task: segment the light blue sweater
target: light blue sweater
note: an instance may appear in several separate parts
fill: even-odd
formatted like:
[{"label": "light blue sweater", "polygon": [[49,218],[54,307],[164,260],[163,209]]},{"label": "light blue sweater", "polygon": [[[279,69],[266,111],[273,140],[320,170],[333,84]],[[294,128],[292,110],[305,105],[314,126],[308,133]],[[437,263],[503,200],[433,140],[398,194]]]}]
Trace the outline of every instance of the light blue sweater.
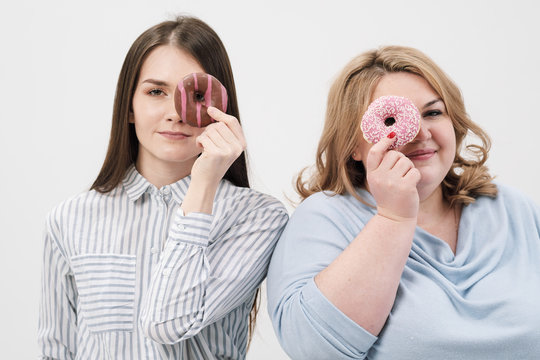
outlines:
[{"label": "light blue sweater", "polygon": [[[375,209],[364,205],[350,195],[329,196],[322,193],[315,194],[304,201],[293,214],[274,252],[268,275],[268,308],[280,343],[292,359],[397,359],[401,360],[412,359],[470,359],[479,360],[540,359],[540,208],[515,189],[498,185],[499,193],[496,199],[482,197],[463,209],[460,223],[456,256],[445,242],[417,226],[412,247],[401,278],[394,305],[381,333],[376,338],[346,316],[324,297],[313,281],[314,276],[331,263],[356,236],[375,213]],[[364,190],[360,195],[374,205],[373,197]]]}]

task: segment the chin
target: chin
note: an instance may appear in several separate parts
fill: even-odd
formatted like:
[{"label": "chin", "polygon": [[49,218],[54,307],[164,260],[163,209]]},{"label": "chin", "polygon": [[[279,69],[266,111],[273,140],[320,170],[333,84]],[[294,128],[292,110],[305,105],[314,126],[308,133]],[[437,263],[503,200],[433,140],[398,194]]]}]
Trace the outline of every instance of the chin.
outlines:
[{"label": "chin", "polygon": [[419,197],[420,202],[424,201],[430,197],[435,193],[439,191],[442,193],[442,179],[441,181],[431,182],[432,183],[425,182],[421,180],[421,181],[417,186]]}]

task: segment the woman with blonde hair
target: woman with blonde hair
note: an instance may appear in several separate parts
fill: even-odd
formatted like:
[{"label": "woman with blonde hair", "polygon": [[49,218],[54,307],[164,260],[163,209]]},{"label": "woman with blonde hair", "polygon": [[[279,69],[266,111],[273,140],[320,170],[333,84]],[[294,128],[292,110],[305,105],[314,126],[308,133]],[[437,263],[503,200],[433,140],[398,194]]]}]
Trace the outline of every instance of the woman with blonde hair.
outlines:
[{"label": "woman with blonde hair", "polygon": [[[517,190],[493,182],[485,164],[490,146],[488,135],[467,116],[460,90],[431,59],[414,48],[389,46],[361,54],[347,65],[336,79],[329,93],[325,125],[318,149],[314,171],[301,173],[297,181],[297,189],[302,199],[283,233],[272,258],[268,279],[268,308],[280,342],[292,359],[532,359],[540,355],[540,208]],[[389,149],[396,140],[394,132],[373,145],[364,141],[359,122],[371,102],[389,94],[409,98],[421,112],[420,131],[411,142],[395,149]],[[469,135],[475,138],[469,145],[466,140]]]},{"label": "woman with blonde hair", "polygon": [[[272,251],[288,218],[286,210],[278,200],[249,188],[245,154],[246,144],[241,125],[232,70],[225,48],[218,36],[206,23],[194,17],[180,17],[152,26],[137,38],[127,53],[117,84],[109,146],[102,168],[90,190],[63,202],[49,213],[45,232],[42,291],[38,335],[41,359],[244,359],[256,316],[258,288],[265,276]],[[176,111],[174,100],[175,89],[187,74],[206,72],[222,82],[228,91],[227,113],[209,106],[208,114],[217,121],[205,127],[190,126]]]}]

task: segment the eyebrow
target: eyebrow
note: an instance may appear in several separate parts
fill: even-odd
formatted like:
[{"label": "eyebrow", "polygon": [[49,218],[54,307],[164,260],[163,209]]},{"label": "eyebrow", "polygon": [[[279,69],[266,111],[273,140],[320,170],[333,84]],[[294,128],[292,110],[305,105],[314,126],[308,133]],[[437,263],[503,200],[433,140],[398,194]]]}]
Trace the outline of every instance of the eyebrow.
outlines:
[{"label": "eyebrow", "polygon": [[153,84],[159,86],[168,86],[168,83],[164,81],[155,79],[147,79],[141,82],[142,83],[148,83]]},{"label": "eyebrow", "polygon": [[427,108],[438,102],[442,102],[442,99],[438,98],[436,99],[435,99],[427,103],[423,106],[423,109]]}]

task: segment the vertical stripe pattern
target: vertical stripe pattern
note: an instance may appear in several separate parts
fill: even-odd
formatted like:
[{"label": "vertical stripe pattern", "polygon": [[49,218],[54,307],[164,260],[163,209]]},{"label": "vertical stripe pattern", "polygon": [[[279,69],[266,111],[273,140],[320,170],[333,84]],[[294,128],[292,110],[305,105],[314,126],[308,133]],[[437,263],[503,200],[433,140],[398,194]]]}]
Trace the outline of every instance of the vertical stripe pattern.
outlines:
[{"label": "vertical stripe pattern", "polygon": [[248,317],[255,292],[264,278],[274,246],[288,218],[286,211],[280,202],[273,198],[250,189],[236,187],[223,180],[216,193],[213,215],[195,213],[184,216],[179,208],[190,182],[189,177],[158,189],[147,181],[131,166],[122,184],[106,195],[91,190],[65,201],[50,212],[46,223],[38,336],[42,359],[244,359],[246,354]]}]

